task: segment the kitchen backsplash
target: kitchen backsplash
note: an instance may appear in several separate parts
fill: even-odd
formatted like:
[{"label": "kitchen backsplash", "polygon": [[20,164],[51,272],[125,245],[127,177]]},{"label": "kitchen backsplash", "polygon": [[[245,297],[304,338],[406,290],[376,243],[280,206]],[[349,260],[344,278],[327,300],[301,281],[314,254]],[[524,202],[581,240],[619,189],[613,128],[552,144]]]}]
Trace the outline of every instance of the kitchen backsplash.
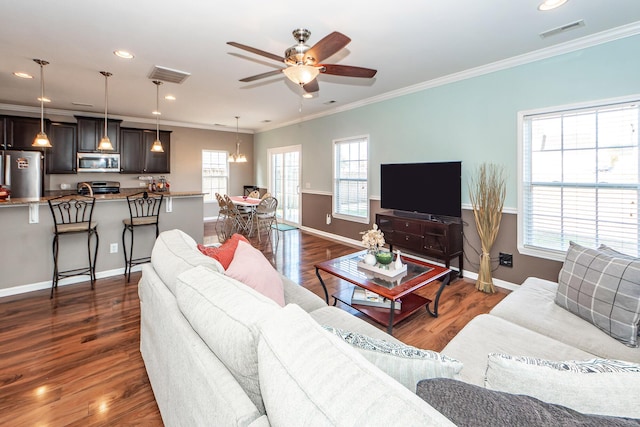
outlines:
[{"label": "kitchen backsplash", "polygon": [[[68,184],[70,189],[75,189],[78,182],[93,181],[119,181],[121,188],[142,188],[142,185],[146,185],[146,181],[142,181],[138,179],[139,175],[112,173],[80,173],[76,174],[56,174],[46,175],[45,180],[45,191],[62,190],[61,184]],[[162,175],[171,183],[171,174],[159,174],[157,175],[151,175],[157,180]],[[145,177],[150,175],[146,174]]]}]

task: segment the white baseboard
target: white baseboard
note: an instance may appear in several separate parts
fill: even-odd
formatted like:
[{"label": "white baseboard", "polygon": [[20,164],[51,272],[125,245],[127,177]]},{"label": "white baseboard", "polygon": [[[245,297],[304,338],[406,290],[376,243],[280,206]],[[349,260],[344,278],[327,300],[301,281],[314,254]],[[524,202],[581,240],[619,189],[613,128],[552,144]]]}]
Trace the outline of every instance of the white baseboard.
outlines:
[{"label": "white baseboard", "polygon": [[[50,289],[52,285],[52,280],[29,284],[21,285],[9,288],[0,289],[0,298],[3,297],[21,294],[29,292],[37,291],[46,289]],[[89,282],[89,277],[85,275],[83,276],[76,276],[63,279],[58,282],[58,287],[84,282]],[[124,275],[124,267],[119,269],[108,270],[100,272],[96,272],[96,278],[98,279],[116,276],[119,275]],[[141,265],[137,265],[132,268],[132,272],[141,271]]]}]

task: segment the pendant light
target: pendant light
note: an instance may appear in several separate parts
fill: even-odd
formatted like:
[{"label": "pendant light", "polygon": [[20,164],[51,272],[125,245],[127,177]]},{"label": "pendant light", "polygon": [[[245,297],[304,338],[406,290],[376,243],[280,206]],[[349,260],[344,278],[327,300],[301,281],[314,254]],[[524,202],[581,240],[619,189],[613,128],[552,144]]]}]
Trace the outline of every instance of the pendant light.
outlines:
[{"label": "pendant light", "polygon": [[108,123],[107,119],[108,107],[108,78],[113,74],[105,71],[99,71],[105,78],[105,107],[104,130],[103,136],[98,145],[98,150],[103,151],[113,151],[114,149],[112,144],[108,136]]},{"label": "pendant light", "polygon": [[247,162],[247,158],[244,154],[240,154],[240,145],[239,130],[238,126],[239,116],[235,116],[236,120],[236,152],[229,157],[229,162],[234,163],[243,163]]},{"label": "pendant light", "polygon": [[52,146],[44,130],[44,104],[45,100],[44,93],[44,73],[43,71],[44,67],[50,63],[48,61],[39,59],[33,59],[33,61],[40,65],[41,89],[41,95],[40,99],[41,107],[41,127],[40,132],[36,136],[32,144],[32,146],[40,148],[51,148]]},{"label": "pendant light", "polygon": [[156,111],[153,112],[156,116],[156,139],[153,143],[151,147],[151,152],[164,152],[159,136],[159,115],[161,114],[159,108],[159,86],[164,82],[157,80],[153,80],[153,82],[156,86]]}]

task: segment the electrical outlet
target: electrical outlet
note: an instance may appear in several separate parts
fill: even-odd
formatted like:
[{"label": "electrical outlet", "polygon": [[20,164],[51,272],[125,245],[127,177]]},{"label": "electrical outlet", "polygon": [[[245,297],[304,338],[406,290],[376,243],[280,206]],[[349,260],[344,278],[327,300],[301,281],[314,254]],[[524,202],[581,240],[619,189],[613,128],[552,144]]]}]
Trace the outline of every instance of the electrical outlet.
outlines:
[{"label": "electrical outlet", "polygon": [[503,253],[499,253],[499,265],[511,268],[513,267],[513,255],[511,254]]},{"label": "electrical outlet", "polygon": [[118,251],[118,243],[111,243],[110,246],[110,253],[117,253]]}]

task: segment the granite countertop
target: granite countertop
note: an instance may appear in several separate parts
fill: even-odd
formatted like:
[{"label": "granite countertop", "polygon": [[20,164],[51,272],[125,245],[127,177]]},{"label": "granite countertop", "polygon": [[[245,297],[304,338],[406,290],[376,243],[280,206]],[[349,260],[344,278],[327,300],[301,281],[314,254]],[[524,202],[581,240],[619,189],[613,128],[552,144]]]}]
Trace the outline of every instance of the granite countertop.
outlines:
[{"label": "granite countertop", "polygon": [[[56,197],[77,195],[76,190],[57,190],[53,191],[46,191],[44,197],[36,198],[11,198],[4,200],[0,200],[0,207],[15,205],[25,205],[31,203],[47,203],[47,201]],[[98,194],[94,195],[96,201],[109,200],[118,200],[125,199],[129,195],[139,193],[144,191],[144,189],[138,188],[121,188],[119,194]],[[205,194],[201,191],[169,191],[167,192],[159,192],[155,193],[149,192],[151,194],[161,194],[167,197],[180,197],[201,196]]]}]

